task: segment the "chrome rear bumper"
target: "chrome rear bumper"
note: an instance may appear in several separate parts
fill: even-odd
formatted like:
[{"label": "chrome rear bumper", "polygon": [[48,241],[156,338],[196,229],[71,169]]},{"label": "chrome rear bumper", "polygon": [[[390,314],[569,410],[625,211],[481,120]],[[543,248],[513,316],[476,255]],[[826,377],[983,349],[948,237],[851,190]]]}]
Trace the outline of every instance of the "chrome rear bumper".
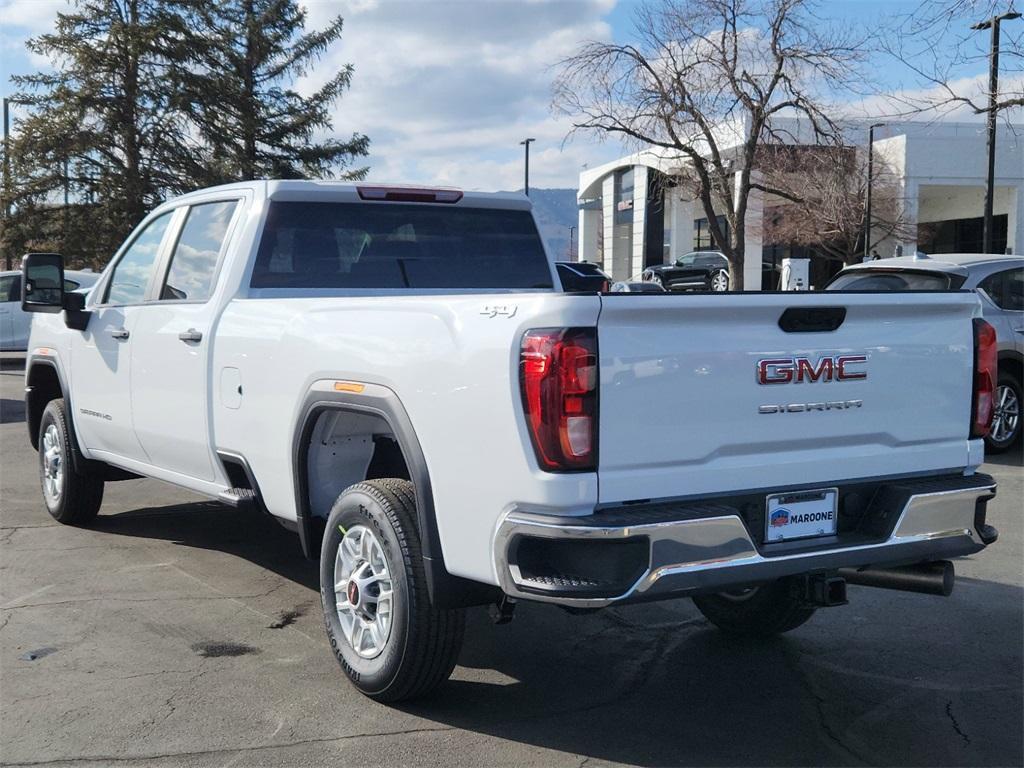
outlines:
[{"label": "chrome rear bumper", "polygon": [[[907,491],[894,523],[887,523],[888,533],[881,536],[834,537],[829,541],[792,542],[786,545],[757,546],[738,510],[721,504],[705,503],[642,505],[601,512],[581,518],[554,517],[517,510],[508,513],[496,533],[495,550],[497,573],[504,592],[510,596],[583,608],[595,608],[620,603],[713,592],[793,575],[853,567],[897,565],[973,554],[995,540],[996,532],[984,523],[984,504],[995,495],[995,483],[989,476],[928,479],[901,484]],[[587,542],[648,542],[647,561],[641,575],[627,584],[605,585],[570,576],[554,578],[525,574],[517,561],[517,546],[527,539]],[[615,547],[594,547],[597,557],[615,557]],[[898,510],[876,510],[883,520]]]}]

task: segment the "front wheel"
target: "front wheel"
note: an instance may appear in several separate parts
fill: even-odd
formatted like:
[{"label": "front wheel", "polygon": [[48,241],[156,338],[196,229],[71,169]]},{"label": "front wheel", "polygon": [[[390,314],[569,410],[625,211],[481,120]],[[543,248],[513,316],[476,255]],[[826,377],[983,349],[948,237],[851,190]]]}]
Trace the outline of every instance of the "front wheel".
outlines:
[{"label": "front wheel", "polygon": [[816,609],[807,606],[794,594],[789,581],[785,579],[763,585],[722,593],[693,597],[694,602],[703,615],[719,629],[730,634],[763,637],[784,633],[796,628],[810,619]]},{"label": "front wheel", "polygon": [[416,524],[415,499],[412,483],[398,479],[379,479],[354,484],[341,494],[330,512],[321,552],[321,596],[327,634],[338,661],[355,687],[365,695],[380,702],[397,702],[425,695],[446,680],[455,666],[464,633],[464,610],[439,610],[431,604],[427,590],[420,539]]},{"label": "front wheel", "polygon": [[990,432],[985,439],[987,451],[991,453],[1005,452],[1019,440],[1022,432],[1021,415],[1022,396],[1020,383],[1010,373],[1001,372],[998,377],[994,400],[994,409]]},{"label": "front wheel", "polygon": [[72,525],[83,525],[93,520],[98,513],[103,499],[104,483],[103,479],[94,475],[79,473],[75,469],[71,454],[71,434],[65,403],[62,398],[50,401],[43,412],[39,430],[38,448],[40,481],[45,504],[50,515],[60,523]]}]

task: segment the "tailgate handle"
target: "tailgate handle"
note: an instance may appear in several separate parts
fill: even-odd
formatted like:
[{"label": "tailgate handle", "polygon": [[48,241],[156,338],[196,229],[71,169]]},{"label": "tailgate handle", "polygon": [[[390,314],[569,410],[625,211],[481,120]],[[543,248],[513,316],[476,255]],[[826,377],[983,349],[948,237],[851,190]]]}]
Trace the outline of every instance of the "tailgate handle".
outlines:
[{"label": "tailgate handle", "polygon": [[779,319],[778,324],[783,331],[789,333],[820,332],[827,332],[834,331],[842,325],[846,315],[846,307],[790,307],[785,310]]}]

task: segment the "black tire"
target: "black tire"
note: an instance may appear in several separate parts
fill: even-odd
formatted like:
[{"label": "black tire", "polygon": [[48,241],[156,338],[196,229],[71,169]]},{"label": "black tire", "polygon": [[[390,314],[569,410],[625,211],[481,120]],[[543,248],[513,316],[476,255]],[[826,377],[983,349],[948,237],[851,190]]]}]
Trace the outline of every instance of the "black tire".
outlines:
[{"label": "black tire", "polygon": [[[412,483],[399,479],[377,479],[352,485],[339,496],[330,513],[321,549],[321,596],[327,635],[340,665],[356,688],[371,699],[389,703],[408,700],[425,695],[447,680],[455,666],[464,634],[465,610],[439,610],[431,604],[427,589],[420,539],[416,524],[415,498]],[[373,533],[386,558],[392,592],[390,633],[378,655],[370,659],[360,655],[346,636],[339,614],[335,589],[335,561],[345,533],[361,526]]]},{"label": "black tire", "polygon": [[[72,438],[64,399],[56,399],[48,402],[40,421],[38,446],[40,483],[45,505],[50,515],[59,522],[70,525],[83,525],[92,521],[98,514],[103,499],[104,481],[100,476],[76,472],[71,455]],[[57,478],[57,466],[60,470]]]},{"label": "black tire", "polygon": [[781,580],[742,591],[693,597],[697,607],[708,620],[721,630],[730,634],[755,637],[765,637],[785,633],[803,624],[811,618],[815,609],[804,604],[793,594],[789,580]]},{"label": "black tire", "polygon": [[[1024,404],[1022,397],[1021,384],[1011,373],[1003,371],[998,374],[995,407],[1000,409],[1000,392],[1003,387],[1009,388],[1015,408],[1015,413],[1003,414],[1003,418],[1016,418],[1016,423],[1011,432],[1000,440],[993,439],[992,433],[985,438],[986,452],[991,453],[1001,453],[1007,451],[1020,441],[1022,432],[1022,420],[1024,416],[1021,411]],[[994,427],[998,416],[994,416],[993,425]]]}]

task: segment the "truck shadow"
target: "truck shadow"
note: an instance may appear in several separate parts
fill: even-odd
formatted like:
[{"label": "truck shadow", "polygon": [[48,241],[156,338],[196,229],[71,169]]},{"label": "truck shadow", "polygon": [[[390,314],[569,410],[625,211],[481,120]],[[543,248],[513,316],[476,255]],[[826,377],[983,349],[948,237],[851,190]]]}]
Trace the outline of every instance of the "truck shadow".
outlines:
[{"label": "truck shadow", "polygon": [[1019,442],[1015,447],[1001,454],[988,454],[985,458],[986,463],[1012,467],[1020,467],[1024,466],[1024,442]]},{"label": "truck shadow", "polygon": [[[960,577],[953,598],[945,599],[852,587],[849,607],[820,611],[808,624],[785,637],[756,642],[731,640],[709,626],[688,600],[616,608],[575,616],[549,605],[519,604],[513,623],[495,627],[482,607],[469,610],[465,643],[454,678],[428,699],[400,707],[403,711],[440,725],[531,746],[533,763],[552,763],[551,750],[597,760],[646,765],[848,765],[852,764],[979,765],[1020,765],[1024,759],[1020,723],[1024,713],[1021,684],[1024,595],[1020,587]],[[169,540],[183,546],[224,552],[250,561],[314,592],[318,590],[317,566],[303,559],[296,536],[265,516],[203,502],[99,516],[94,528],[119,535]]]},{"label": "truck shadow", "polygon": [[171,541],[178,545],[227,553],[247,560],[311,590],[319,592],[318,566],[302,555],[297,535],[285,529],[268,515],[250,511],[240,511],[214,501],[199,502],[140,509],[116,514],[100,514],[89,527],[119,535]]}]

